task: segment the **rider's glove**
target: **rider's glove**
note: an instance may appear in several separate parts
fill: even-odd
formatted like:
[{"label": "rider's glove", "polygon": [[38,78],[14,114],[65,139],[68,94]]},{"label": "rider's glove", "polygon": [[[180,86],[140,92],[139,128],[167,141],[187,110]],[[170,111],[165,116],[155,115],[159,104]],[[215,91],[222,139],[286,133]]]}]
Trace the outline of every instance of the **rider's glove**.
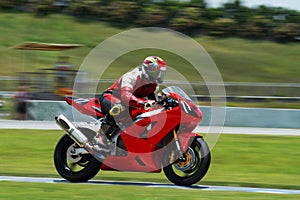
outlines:
[{"label": "rider's glove", "polygon": [[147,100],[145,104],[144,105],[144,109],[147,110],[151,108],[151,107],[155,105],[156,102],[153,100]]},{"label": "rider's glove", "polygon": [[147,110],[150,109],[154,104],[155,106],[155,101],[153,100],[141,100],[137,102],[139,108],[144,108],[142,109]]}]

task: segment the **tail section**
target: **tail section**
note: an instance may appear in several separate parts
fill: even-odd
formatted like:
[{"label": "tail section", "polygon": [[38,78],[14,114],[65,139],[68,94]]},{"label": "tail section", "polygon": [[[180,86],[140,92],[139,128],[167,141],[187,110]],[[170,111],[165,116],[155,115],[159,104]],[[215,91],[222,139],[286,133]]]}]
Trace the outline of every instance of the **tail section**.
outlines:
[{"label": "tail section", "polygon": [[72,96],[66,96],[66,102],[70,105],[71,105],[75,108],[80,112],[87,115],[93,116],[96,118],[103,117],[104,115],[101,110],[101,108],[99,100],[96,98],[85,99]]}]

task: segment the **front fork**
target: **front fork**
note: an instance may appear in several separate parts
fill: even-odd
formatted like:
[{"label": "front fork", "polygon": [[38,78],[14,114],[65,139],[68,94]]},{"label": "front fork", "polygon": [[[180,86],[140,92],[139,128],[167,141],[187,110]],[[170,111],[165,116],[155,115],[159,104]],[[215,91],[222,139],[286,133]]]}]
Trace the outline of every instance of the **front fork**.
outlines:
[{"label": "front fork", "polygon": [[173,130],[173,136],[175,144],[175,148],[176,149],[172,150],[171,154],[170,163],[173,163],[179,161],[184,161],[185,159],[185,155],[182,149],[182,147],[180,141],[179,141],[177,132],[175,128]]},{"label": "front fork", "polygon": [[174,127],[173,131],[173,135],[176,147],[176,155],[183,155],[183,153],[180,142],[178,138],[178,135],[176,130]]},{"label": "front fork", "polygon": [[185,152],[187,152],[189,146],[195,137],[202,137],[201,135],[194,133],[180,133],[180,135],[179,136],[176,130],[177,129],[173,129],[173,134],[175,145],[175,152],[172,153],[171,161],[173,162],[178,161],[184,161],[186,160],[186,156]]}]

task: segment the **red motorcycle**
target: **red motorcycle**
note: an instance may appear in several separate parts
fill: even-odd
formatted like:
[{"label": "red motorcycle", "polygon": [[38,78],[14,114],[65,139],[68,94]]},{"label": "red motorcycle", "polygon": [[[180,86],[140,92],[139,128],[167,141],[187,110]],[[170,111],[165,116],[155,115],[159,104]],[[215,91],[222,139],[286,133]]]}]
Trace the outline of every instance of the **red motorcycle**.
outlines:
[{"label": "red motorcycle", "polygon": [[[56,116],[56,122],[66,133],[60,140],[56,146],[54,154],[54,162],[57,172],[64,178],[72,182],[85,182],[92,178],[101,170],[127,171],[140,172],[148,172],[159,173],[163,170],[167,178],[176,185],[188,186],[196,183],[204,177],[208,170],[211,160],[209,147],[201,135],[192,132],[202,119],[202,114],[200,110],[186,94],[178,87],[172,86],[164,89],[162,97],[160,101],[145,105],[144,109],[133,108],[129,109],[130,117],[118,123],[110,140],[110,150],[104,159],[94,150],[92,141],[99,132],[104,115],[101,111],[101,107],[97,98],[85,99],[73,97],[66,97],[66,101],[82,113],[87,115],[94,116],[96,122],[74,124],[63,115]],[[120,112],[115,107],[113,112]]]}]

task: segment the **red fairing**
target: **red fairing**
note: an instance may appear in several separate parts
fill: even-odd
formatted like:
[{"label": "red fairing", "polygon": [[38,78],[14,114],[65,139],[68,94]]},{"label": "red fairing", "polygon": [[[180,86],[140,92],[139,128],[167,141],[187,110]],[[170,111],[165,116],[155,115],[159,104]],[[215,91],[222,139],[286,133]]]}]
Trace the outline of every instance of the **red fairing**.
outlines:
[{"label": "red fairing", "polygon": [[[118,139],[116,140],[117,148],[124,152],[124,154],[110,155],[102,162],[101,170],[107,170],[132,171],[145,172],[161,172],[162,160],[169,144],[174,148],[177,147],[172,146],[176,133],[180,145],[181,151],[186,152],[195,138],[203,137],[201,135],[192,132],[202,119],[202,114],[199,108],[191,101],[182,97],[175,93],[169,93],[169,97],[173,98],[173,104],[169,106],[165,104],[157,104],[147,110],[140,108],[132,108],[128,109],[129,115],[125,120],[120,122],[125,126],[120,126],[120,131],[117,135]],[[66,101],[84,114],[101,116],[99,100],[95,98],[89,99],[83,99],[72,97],[68,97]],[[122,87],[120,92],[122,94],[122,99],[128,99],[133,102],[138,102],[140,99],[133,94],[131,87]],[[154,88],[152,84],[146,91],[147,87],[143,92],[153,92]]]},{"label": "red fairing", "polygon": [[188,133],[182,133],[178,134],[178,139],[181,145],[182,150],[183,152],[187,151],[187,149],[191,143],[194,138],[197,137],[201,137],[202,139],[202,135],[196,133],[190,132],[186,132]]},{"label": "red fairing", "polygon": [[73,97],[71,96],[67,96],[66,98],[66,102],[71,105],[83,114],[84,114],[96,117],[96,118],[103,117],[104,115],[101,111],[100,107],[101,107],[98,99],[96,98],[85,99]]}]

